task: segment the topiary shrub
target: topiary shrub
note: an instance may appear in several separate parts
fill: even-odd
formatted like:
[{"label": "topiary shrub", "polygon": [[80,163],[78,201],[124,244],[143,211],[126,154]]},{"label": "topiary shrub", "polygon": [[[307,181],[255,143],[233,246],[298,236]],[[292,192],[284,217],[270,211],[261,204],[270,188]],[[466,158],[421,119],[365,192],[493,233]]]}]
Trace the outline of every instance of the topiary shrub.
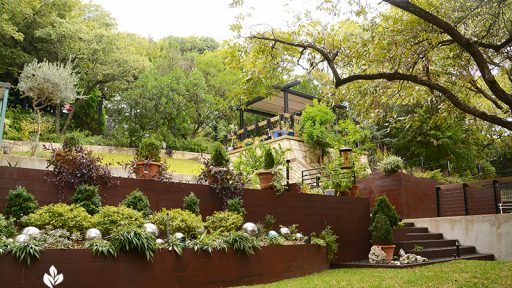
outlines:
[{"label": "topiary shrub", "polygon": [[137,189],[133,191],[128,195],[126,197],[121,203],[121,205],[125,206],[134,210],[142,213],[144,217],[145,217],[149,216],[152,212],[150,207],[150,203],[148,198],[144,193]]},{"label": "topiary shrub", "polygon": [[268,147],[268,148],[264,150],[264,157],[263,169],[266,170],[270,170],[274,168],[275,166],[275,161],[274,156],[272,150],[272,148]]},{"label": "topiary shrub", "polygon": [[169,233],[172,234],[179,232],[184,234],[188,238],[192,238],[198,235],[198,231],[202,230],[204,229],[204,225],[200,217],[196,215],[189,211],[180,209],[173,209],[169,210],[163,209],[150,217],[150,221],[156,225],[160,231],[167,231],[167,215],[169,212]]},{"label": "topiary shrub", "polygon": [[55,204],[50,204],[42,207],[32,214],[25,216],[21,219],[21,224],[25,226],[34,226],[40,229],[50,226],[55,229],[63,229],[71,233],[80,232],[80,233],[91,227],[90,226],[91,217],[84,208],[74,204],[70,205],[62,203],[57,203]]},{"label": "topiary shrub", "polygon": [[126,228],[140,228],[144,223],[144,218],[141,212],[136,211],[130,208],[123,206],[116,207],[112,206],[105,206],[100,208],[99,212],[91,218],[91,226],[100,230],[105,236],[110,234],[119,229]]},{"label": "topiary shrub", "polygon": [[97,214],[101,205],[101,199],[99,195],[98,188],[97,186],[83,184],[77,187],[76,191],[72,197],[72,203],[82,207],[91,215]]},{"label": "topiary shrub", "polygon": [[192,191],[188,196],[184,197],[183,202],[183,209],[186,210],[187,210],[194,214],[199,216],[200,214],[200,205],[199,207],[200,200]]},{"label": "topiary shrub", "polygon": [[384,195],[377,197],[374,207],[371,209],[370,226],[374,223],[377,215],[380,214],[384,215],[387,219],[392,228],[398,227],[400,220],[400,218],[395,208],[391,203],[388,198]]},{"label": "topiary shrub", "polygon": [[239,197],[234,197],[236,198],[229,199],[227,202],[227,211],[228,211],[240,214],[243,218],[247,213],[246,210],[243,206],[243,200]]},{"label": "topiary shrub", "polygon": [[243,223],[243,217],[238,213],[227,211],[216,211],[210,216],[206,217],[206,226],[209,231],[214,232],[224,233],[231,232],[238,230]]},{"label": "topiary shrub", "polygon": [[63,141],[63,145],[62,146],[63,150],[74,149],[79,146],[81,146],[81,142],[79,136],[73,133],[66,135]]},{"label": "topiary shrub", "polygon": [[136,160],[140,161],[149,160],[156,162],[160,162],[161,160],[160,154],[161,144],[159,141],[154,138],[149,137],[151,138],[144,138],[141,142],[136,152]]},{"label": "topiary shrub", "polygon": [[377,214],[375,220],[370,228],[372,237],[372,244],[377,245],[389,245],[393,243],[393,239],[392,230],[391,226],[387,218],[382,214]]},{"label": "topiary shrub", "polygon": [[215,142],[212,147],[211,154],[210,162],[213,167],[225,167],[227,166],[229,162],[229,158],[226,150],[221,143]]},{"label": "topiary shrub", "polygon": [[1,213],[0,215],[0,238],[1,240],[2,236],[8,238],[12,237],[16,235],[16,229],[13,218],[9,219],[6,219]]},{"label": "topiary shrub", "polygon": [[21,186],[17,186],[15,190],[10,190],[7,199],[6,205],[3,211],[4,215],[9,218],[13,218],[19,221],[23,216],[28,215],[36,211],[38,204],[33,195],[29,193],[25,187]]},{"label": "topiary shrub", "polygon": [[386,157],[379,163],[379,165],[385,175],[387,175],[401,171],[404,167],[404,163],[403,159],[397,156],[393,155],[390,155]]}]

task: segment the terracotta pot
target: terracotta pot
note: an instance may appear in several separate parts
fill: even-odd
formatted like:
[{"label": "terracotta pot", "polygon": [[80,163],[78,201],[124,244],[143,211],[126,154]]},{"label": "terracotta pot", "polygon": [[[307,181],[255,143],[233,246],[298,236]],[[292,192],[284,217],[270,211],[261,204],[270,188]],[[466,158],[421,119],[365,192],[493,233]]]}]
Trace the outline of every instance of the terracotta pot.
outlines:
[{"label": "terracotta pot", "polygon": [[263,189],[267,189],[271,187],[271,184],[274,176],[272,172],[268,171],[261,171],[263,172],[258,172],[258,177],[260,181],[260,188]]},{"label": "terracotta pot", "polygon": [[350,197],[354,197],[353,198],[357,197],[357,196],[359,192],[359,186],[357,185],[353,185],[350,191]]},{"label": "terracotta pot", "polygon": [[396,246],[394,245],[374,245],[380,247],[385,254],[386,252],[385,262],[389,263],[390,262],[393,260],[394,251]]},{"label": "terracotta pot", "polygon": [[149,162],[149,163],[141,161],[142,162],[139,162],[135,163],[134,172],[136,178],[139,179],[152,179],[156,178],[161,167],[161,164],[157,162]]},{"label": "terracotta pot", "polygon": [[159,172],[162,165],[160,163],[156,162],[149,162],[147,166],[147,171],[149,174],[150,178],[156,178]]}]

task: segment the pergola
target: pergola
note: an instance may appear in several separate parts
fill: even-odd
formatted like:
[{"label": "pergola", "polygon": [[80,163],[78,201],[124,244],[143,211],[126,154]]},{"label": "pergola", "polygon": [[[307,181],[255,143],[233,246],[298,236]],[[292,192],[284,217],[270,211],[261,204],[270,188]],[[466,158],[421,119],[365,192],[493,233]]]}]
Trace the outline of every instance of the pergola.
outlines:
[{"label": "pergola", "polygon": [[[315,96],[292,89],[292,87],[299,85],[301,82],[297,80],[281,86],[274,86],[279,92],[268,99],[262,96],[258,96],[248,101],[242,105],[235,108],[239,111],[239,129],[243,129],[245,125],[244,120],[244,113],[249,113],[264,116],[270,118],[284,113],[285,114],[300,115],[307,105],[312,105],[314,100],[322,101],[322,97]],[[344,105],[339,104],[332,107],[332,108],[335,113],[337,109],[347,109]]]}]

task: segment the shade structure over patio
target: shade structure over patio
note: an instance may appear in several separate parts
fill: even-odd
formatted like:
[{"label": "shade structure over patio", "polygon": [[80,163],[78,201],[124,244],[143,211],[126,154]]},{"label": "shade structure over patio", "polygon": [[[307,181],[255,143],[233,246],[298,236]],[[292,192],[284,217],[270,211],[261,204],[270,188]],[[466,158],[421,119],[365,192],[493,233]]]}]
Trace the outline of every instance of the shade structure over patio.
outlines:
[{"label": "shade structure over patio", "polygon": [[[281,86],[277,85],[273,87],[278,91],[275,95],[268,97],[258,96],[236,107],[240,114],[239,128],[241,129],[245,126],[244,119],[244,113],[246,112],[267,117],[273,117],[282,113],[300,115],[307,105],[312,105],[314,100],[322,101],[323,98],[292,89],[294,87],[300,84],[301,82],[297,80],[294,81]],[[346,106],[339,104],[332,106],[333,112],[337,109],[346,109]]]}]

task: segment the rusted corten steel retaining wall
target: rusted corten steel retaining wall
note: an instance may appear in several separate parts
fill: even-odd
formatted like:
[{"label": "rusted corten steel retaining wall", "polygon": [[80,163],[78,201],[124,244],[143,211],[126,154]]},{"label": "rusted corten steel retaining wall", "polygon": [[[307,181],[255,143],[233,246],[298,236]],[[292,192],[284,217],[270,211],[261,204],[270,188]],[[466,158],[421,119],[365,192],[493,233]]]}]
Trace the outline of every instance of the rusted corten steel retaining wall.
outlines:
[{"label": "rusted corten steel retaining wall", "polygon": [[369,199],[371,208],[373,207],[375,200],[378,196],[385,195],[389,198],[391,202],[396,208],[398,213],[403,219],[412,218],[425,218],[437,216],[435,181],[431,179],[423,178],[419,178],[400,172],[394,173],[390,175],[385,175],[379,172],[375,172],[369,177],[358,182],[361,196]]},{"label": "rusted corten steel retaining wall", "polygon": [[[243,196],[244,206],[248,213],[246,217],[246,221],[261,222],[268,213],[276,218],[275,230],[281,225],[299,224],[300,231],[306,234],[313,232],[319,233],[327,225],[331,226],[335,234],[340,237],[338,241],[340,248],[334,263],[365,259],[369,251],[369,204],[368,199],[318,195],[287,192],[278,195],[272,190],[262,190],[246,189]],[[132,190],[139,189],[149,197],[152,209],[156,211],[162,208],[181,208],[183,204],[183,198],[193,191],[200,200],[200,207],[203,218],[217,210],[221,210],[221,201],[208,185],[177,183],[163,183],[152,180],[143,180],[123,178],[115,178],[120,182],[118,186],[101,188],[102,200],[103,205],[118,205]],[[48,172],[31,169],[4,167],[0,167],[0,211],[4,207],[8,191],[19,185],[25,186],[36,198],[41,205],[58,202],[68,202],[73,192],[66,189],[61,196],[55,184],[45,179]],[[292,190],[298,191],[295,185]]]},{"label": "rusted corten steel retaining wall", "polygon": [[109,258],[102,256],[93,256],[89,250],[79,249],[49,249],[42,252],[41,258],[30,265],[21,264],[11,255],[0,256],[0,266],[1,288],[20,288],[47,287],[43,282],[43,276],[50,273],[50,267],[54,266],[59,274],[63,274],[63,280],[57,287],[91,288],[170,287],[223,287],[264,283],[310,274],[328,269],[328,263],[326,257],[326,249],[317,245],[293,245],[289,246],[272,246],[264,247],[251,256],[239,256],[231,249],[226,252],[222,251],[215,251],[211,255],[206,252],[197,253],[190,249],[185,249],[181,257],[175,253],[164,250],[156,252],[153,262],[147,262],[143,256],[128,254],[121,254],[116,258]]}]

